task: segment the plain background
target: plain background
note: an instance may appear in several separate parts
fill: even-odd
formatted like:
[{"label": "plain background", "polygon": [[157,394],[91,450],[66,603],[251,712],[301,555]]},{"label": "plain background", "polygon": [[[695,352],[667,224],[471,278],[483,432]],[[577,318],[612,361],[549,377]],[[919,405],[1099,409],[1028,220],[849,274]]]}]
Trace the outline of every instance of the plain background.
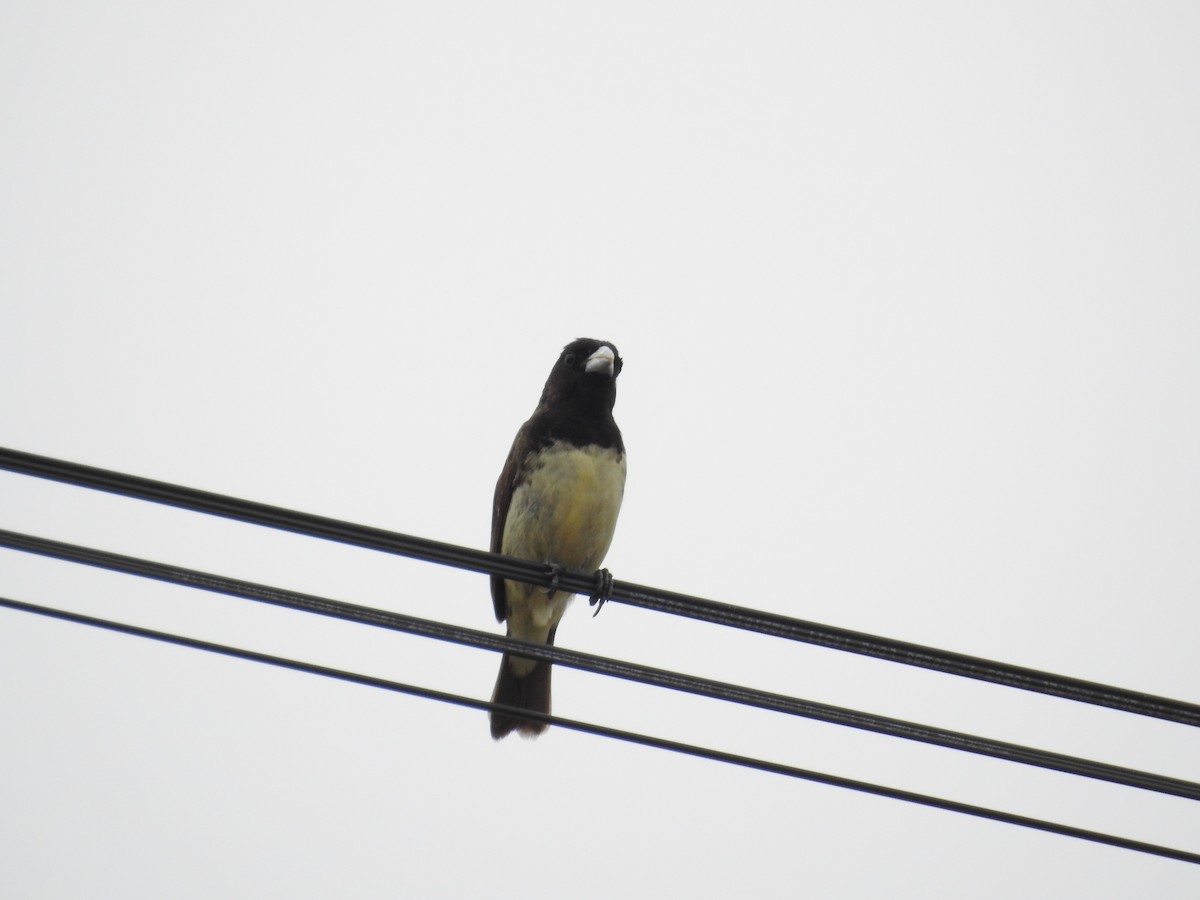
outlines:
[{"label": "plain background", "polygon": [[[1200,700],[1196,650],[1200,621],[1200,13],[1189,3],[72,3],[8,2],[0,13],[0,444],[475,547],[487,546],[493,480],[561,345],[579,335],[613,340],[625,358],[616,412],[630,452],[626,503],[607,565],[620,578],[1179,698]],[[1178,863],[565,732],[493,744],[483,714],[3,611],[0,615],[0,894],[6,897],[1196,897],[1200,872]],[[1200,739],[1194,730],[610,605],[594,620],[581,603],[558,631],[563,645],[1197,780]],[[557,670],[556,712],[1198,851],[1200,812],[1194,803]],[[0,526],[481,628],[497,628],[483,576],[307,540],[0,473]],[[497,657],[0,551],[0,594],[478,696],[490,693]]]}]

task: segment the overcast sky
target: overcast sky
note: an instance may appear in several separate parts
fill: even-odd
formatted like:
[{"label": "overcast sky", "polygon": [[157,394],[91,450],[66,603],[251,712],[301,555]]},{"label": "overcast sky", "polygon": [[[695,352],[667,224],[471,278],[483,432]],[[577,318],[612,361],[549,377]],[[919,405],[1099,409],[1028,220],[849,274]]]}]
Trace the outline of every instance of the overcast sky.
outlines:
[{"label": "overcast sky", "polygon": [[[630,455],[625,505],[606,565],[619,578],[1173,697],[1200,702],[1200,53],[1200,11],[1188,3],[265,3],[7,3],[0,13],[0,445],[471,546],[487,547],[493,481],[562,344],[580,335],[612,340],[625,358],[615,413]],[[1197,867],[553,729],[538,741],[491,741],[485,714],[0,610],[0,896],[23,897],[1196,897]],[[1188,728],[612,605],[593,620],[582,601],[558,629],[560,645],[1200,781],[1200,732]],[[556,713],[1200,852],[1198,804],[557,669]],[[0,526],[497,632],[485,577],[0,473]],[[0,551],[0,594],[484,698],[492,689],[497,656]]]}]

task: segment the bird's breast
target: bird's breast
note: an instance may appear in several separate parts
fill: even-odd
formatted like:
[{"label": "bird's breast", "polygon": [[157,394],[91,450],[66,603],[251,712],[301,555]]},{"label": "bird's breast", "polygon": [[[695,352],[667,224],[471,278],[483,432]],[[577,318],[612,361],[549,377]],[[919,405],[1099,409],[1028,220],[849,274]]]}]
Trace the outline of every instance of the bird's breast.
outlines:
[{"label": "bird's breast", "polygon": [[558,563],[570,569],[591,570],[599,567],[612,540],[624,490],[626,464],[623,452],[593,445],[581,448],[559,442],[529,455],[527,478],[514,489],[503,533],[502,552],[524,558]]}]

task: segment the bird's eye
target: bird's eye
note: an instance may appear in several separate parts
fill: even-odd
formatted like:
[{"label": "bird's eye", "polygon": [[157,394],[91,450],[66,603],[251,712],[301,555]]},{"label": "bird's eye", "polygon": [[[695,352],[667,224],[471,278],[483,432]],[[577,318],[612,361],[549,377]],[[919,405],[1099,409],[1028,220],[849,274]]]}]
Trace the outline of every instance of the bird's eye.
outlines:
[{"label": "bird's eye", "polygon": [[569,367],[574,365],[576,358],[574,352],[566,352],[563,356],[563,363]]}]

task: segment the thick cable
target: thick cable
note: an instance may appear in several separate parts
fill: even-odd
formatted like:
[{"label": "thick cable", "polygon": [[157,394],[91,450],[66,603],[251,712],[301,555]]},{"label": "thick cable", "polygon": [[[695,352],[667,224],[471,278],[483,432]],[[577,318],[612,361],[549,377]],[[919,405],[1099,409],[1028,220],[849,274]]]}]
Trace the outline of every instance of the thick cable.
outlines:
[{"label": "thick cable", "polygon": [[[1005,663],[621,581],[613,581],[609,600],[746,630],[1133,713],[1200,727],[1200,705]],[[528,561],[167,483],[0,447],[0,468],[33,476],[164,504],[291,532],[489,574],[548,587],[551,577],[547,567]],[[596,587],[595,573],[566,572],[557,574],[559,587],[587,595]]]},{"label": "thick cable", "polygon": [[159,581],[265,603],[295,610],[494,651],[513,652],[590,672],[905,739],[1200,801],[1200,784],[1189,781],[844,708],[534,642],[522,641],[468,628],[235,579],[204,572],[0,529],[0,547],[21,551]]},{"label": "thick cable", "polygon": [[711,760],[1000,822],[1194,864],[1200,866],[1200,854],[1035,818],[801,768],[596,724],[511,707],[422,687],[201,640],[0,597],[0,606],[19,611],[235,658],[481,710],[493,710],[538,720],[558,727]]}]

